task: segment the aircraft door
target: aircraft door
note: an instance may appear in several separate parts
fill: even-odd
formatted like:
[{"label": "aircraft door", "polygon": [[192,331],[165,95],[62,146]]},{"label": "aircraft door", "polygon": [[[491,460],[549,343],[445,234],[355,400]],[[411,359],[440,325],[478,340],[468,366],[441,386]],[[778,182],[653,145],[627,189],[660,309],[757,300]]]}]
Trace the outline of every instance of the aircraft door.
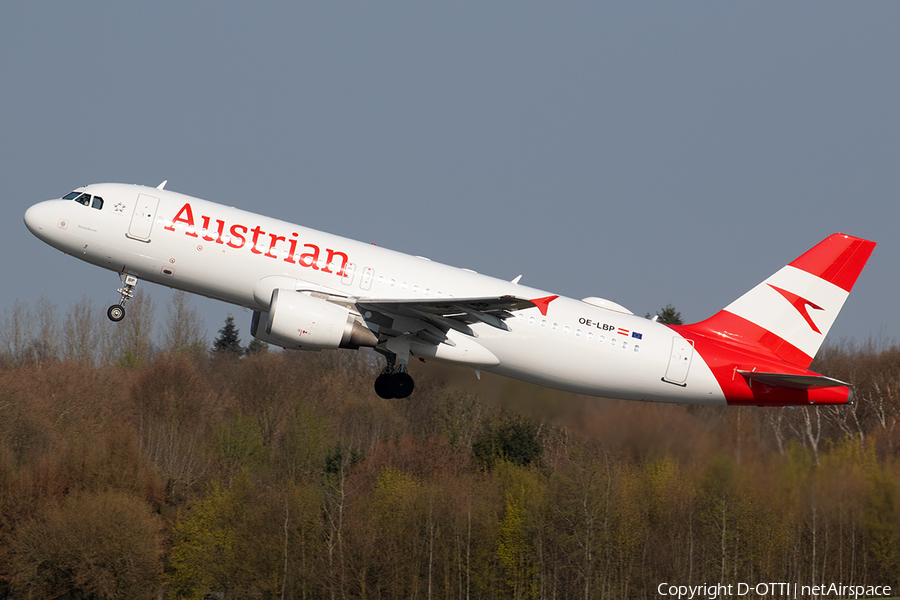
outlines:
[{"label": "aircraft door", "polygon": [[362,276],[360,282],[360,288],[364,290],[370,290],[372,282],[374,278],[374,269],[368,267],[363,270]]},{"label": "aircraft door", "polygon": [[693,346],[692,342],[676,335],[673,339],[669,361],[666,373],[664,377],[664,381],[685,387],[693,353]]},{"label": "aircraft door", "polygon": [[128,237],[144,241],[150,241],[150,236],[158,205],[160,199],[143,194],[139,194],[129,228]]},{"label": "aircraft door", "polygon": [[341,280],[343,284],[348,285],[352,285],[355,271],[356,267],[354,263],[348,263],[344,269],[344,273]]}]

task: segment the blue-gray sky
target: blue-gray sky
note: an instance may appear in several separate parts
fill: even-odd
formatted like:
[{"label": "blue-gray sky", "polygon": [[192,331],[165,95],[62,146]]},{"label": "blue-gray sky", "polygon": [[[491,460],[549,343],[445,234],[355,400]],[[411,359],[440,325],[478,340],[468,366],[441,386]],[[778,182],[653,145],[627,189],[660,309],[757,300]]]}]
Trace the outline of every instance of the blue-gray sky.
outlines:
[{"label": "blue-gray sky", "polygon": [[[5,255],[0,308],[46,295],[63,309],[86,294],[105,306],[117,300],[118,276],[63,255],[30,236],[21,219],[26,207],[84,184],[109,181],[155,185],[168,178],[168,188],[508,279],[523,273],[523,283],[573,297],[601,295],[644,315],[672,302],[689,322],[705,318],[836,230],[880,243],[832,331],[833,338],[900,337],[896,316],[900,169],[900,3],[536,2],[154,2],[7,2],[0,5],[0,160],[7,217],[0,222],[0,251]],[[217,302],[197,301],[213,333],[231,311],[247,337],[249,314]],[[162,320],[169,291],[146,283]]]}]

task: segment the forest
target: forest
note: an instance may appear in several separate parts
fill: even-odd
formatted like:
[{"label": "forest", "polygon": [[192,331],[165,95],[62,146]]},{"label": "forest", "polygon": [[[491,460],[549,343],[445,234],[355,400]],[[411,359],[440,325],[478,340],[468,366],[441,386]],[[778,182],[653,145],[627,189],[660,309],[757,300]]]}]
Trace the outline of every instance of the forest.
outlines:
[{"label": "forest", "polygon": [[623,402],[558,392],[457,367],[416,362],[416,392],[406,400],[382,400],[371,387],[384,359],[365,352],[296,352],[240,343],[227,321],[214,343],[204,338],[202,319],[183,293],[158,310],[149,294],[138,293],[124,322],[113,324],[86,297],[61,310],[47,299],[6,309],[0,322],[0,598],[520,599],[657,598],[659,586],[776,582],[900,587],[900,346],[890,340],[846,341],[824,347],[812,368],[854,385],[853,406],[818,408],[705,407]]}]

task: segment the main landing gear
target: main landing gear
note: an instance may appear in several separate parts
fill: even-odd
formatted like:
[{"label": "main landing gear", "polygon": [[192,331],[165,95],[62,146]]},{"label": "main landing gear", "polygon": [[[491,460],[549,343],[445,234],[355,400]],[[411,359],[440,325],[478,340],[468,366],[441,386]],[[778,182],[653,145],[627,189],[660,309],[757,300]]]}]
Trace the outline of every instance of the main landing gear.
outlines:
[{"label": "main landing gear", "polygon": [[378,351],[386,357],[387,364],[383,371],[376,379],[374,385],[375,390],[378,396],[385,399],[403,399],[409,397],[412,393],[414,389],[414,379],[407,373],[406,364],[396,365],[397,355],[392,352],[384,351]]},{"label": "main landing gear", "polygon": [[123,287],[117,290],[121,295],[119,303],[113,305],[108,308],[107,313],[108,318],[114,322],[118,322],[124,319],[125,315],[125,311],[124,304],[134,296],[134,290],[137,284],[138,280],[134,275],[120,274],[120,278],[122,281]]}]

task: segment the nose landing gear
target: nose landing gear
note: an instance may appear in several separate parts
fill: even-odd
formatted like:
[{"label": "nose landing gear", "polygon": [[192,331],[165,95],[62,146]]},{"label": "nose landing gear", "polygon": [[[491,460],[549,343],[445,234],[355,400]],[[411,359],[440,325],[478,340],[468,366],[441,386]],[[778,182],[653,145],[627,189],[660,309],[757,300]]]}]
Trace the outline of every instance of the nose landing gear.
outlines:
[{"label": "nose landing gear", "polygon": [[121,295],[119,303],[110,306],[107,311],[107,315],[110,320],[114,322],[118,322],[124,319],[125,315],[125,311],[124,304],[134,296],[134,290],[137,284],[138,280],[134,275],[120,274],[120,278],[122,281],[123,287],[117,290]]},{"label": "nose landing gear", "polygon": [[387,363],[381,374],[377,377],[374,384],[375,390],[378,396],[385,399],[403,399],[409,397],[412,393],[415,387],[413,378],[407,373],[406,364],[396,365],[397,355],[392,352],[383,351],[382,354],[386,357]]}]

